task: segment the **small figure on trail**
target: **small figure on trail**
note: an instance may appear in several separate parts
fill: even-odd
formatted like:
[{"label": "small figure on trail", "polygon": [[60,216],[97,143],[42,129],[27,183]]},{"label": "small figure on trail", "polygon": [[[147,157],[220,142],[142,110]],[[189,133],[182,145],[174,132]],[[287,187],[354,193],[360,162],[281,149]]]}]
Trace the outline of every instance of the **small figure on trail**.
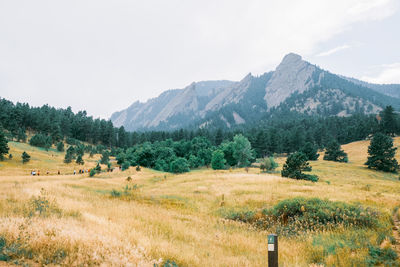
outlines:
[{"label": "small figure on trail", "polygon": [[58,175],[60,175],[60,170],[58,170]]},{"label": "small figure on trail", "polygon": [[47,171],[46,174],[49,175],[49,171]]},{"label": "small figure on trail", "polygon": [[75,176],[76,174],[76,170],[75,169],[73,173],[74,173]]},{"label": "small figure on trail", "polygon": [[82,172],[80,168],[78,172],[80,175]]},{"label": "small figure on trail", "polygon": [[38,170],[37,175],[38,176],[40,176],[40,170]]}]

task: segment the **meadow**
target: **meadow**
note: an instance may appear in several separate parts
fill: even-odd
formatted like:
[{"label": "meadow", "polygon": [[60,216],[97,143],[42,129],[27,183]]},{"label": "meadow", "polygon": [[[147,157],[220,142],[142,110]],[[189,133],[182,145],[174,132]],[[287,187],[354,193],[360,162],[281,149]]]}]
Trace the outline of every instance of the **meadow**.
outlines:
[{"label": "meadow", "polygon": [[[379,211],[379,227],[368,228],[339,226],[329,229],[302,232],[297,235],[279,235],[279,266],[364,266],[384,264],[380,249],[390,248],[397,252],[397,229],[393,228],[397,220],[397,209],[400,204],[400,183],[398,174],[384,173],[367,169],[363,164],[366,160],[369,141],[361,141],[342,146],[349,156],[349,163],[339,163],[320,160],[311,163],[313,171],[320,179],[317,183],[281,178],[279,172],[285,159],[278,157],[279,167],[276,173],[261,173],[259,168],[222,170],[216,171],[205,168],[177,175],[142,168],[139,172],[133,167],[125,171],[104,172],[93,177],[86,174],[73,175],[73,169],[94,167],[100,155],[90,158],[85,154],[85,167],[62,163],[64,153],[35,148],[23,143],[9,142],[10,150],[14,158],[0,162],[0,264],[39,265],[89,266],[93,265],[120,266],[177,266],[267,266],[267,235],[274,229],[263,228],[243,221],[230,219],[230,214],[251,211],[255,214],[263,209],[271,208],[283,200],[300,197],[342,202],[359,205]],[[33,157],[29,163],[22,165],[20,154],[25,150]],[[41,171],[41,176],[29,176],[32,169]],[[400,138],[395,138],[395,145],[400,146]],[[393,261],[391,266],[397,266],[399,262]],[[56,175],[59,169],[62,175]]]}]

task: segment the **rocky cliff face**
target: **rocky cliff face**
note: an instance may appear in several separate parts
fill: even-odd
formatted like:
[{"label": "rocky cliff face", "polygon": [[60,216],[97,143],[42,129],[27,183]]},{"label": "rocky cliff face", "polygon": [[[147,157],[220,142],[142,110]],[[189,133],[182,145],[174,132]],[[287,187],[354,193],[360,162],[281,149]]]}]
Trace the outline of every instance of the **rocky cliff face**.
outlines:
[{"label": "rocky cliff face", "polygon": [[301,56],[291,53],[284,57],[282,61],[276,69],[272,77],[268,83],[266,87],[266,93],[264,98],[267,103],[268,108],[276,107],[281,103],[287,98],[295,92],[302,93],[316,84],[311,78],[313,74],[317,68],[313,65],[307,62],[302,60]]},{"label": "rocky cliff face", "polygon": [[260,76],[247,75],[240,82],[226,81],[208,81],[193,83],[183,89],[168,90],[156,98],[151,99],[145,103],[136,102],[126,109],[112,115],[111,119],[115,126],[123,126],[128,130],[171,130],[189,126],[204,127],[232,127],[252,121],[257,121],[270,112],[282,109],[310,114],[318,114],[324,116],[347,116],[357,112],[370,113],[376,113],[385,106],[389,104],[400,108],[400,85],[376,85],[336,75],[323,70],[305,61],[298,55],[292,53],[285,56],[275,71],[266,73]]}]

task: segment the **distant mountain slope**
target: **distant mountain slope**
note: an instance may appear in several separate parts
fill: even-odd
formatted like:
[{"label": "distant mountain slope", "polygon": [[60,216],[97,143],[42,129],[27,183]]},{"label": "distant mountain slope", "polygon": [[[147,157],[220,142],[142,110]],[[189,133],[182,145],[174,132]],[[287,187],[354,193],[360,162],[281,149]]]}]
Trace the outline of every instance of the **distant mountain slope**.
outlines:
[{"label": "distant mountain slope", "polygon": [[200,127],[225,127],[229,128],[242,124],[259,120],[268,113],[280,110],[286,110],[295,111],[307,114],[318,114],[322,116],[346,116],[356,113],[363,113],[370,114],[379,112],[384,106],[391,105],[400,109],[400,85],[384,85],[370,84],[362,81],[333,74],[305,61],[298,55],[291,53],[285,56],[275,71],[267,72],[260,76],[247,75],[240,82],[226,81],[205,81],[191,84],[185,88],[166,91],[156,98],[151,99],[145,103],[136,102],[127,109],[113,114],[111,119],[116,126],[123,126],[129,130],[171,130],[189,126]]},{"label": "distant mountain slope", "polygon": [[351,78],[343,77],[353,83],[358,84],[364,87],[366,87],[383,94],[393,97],[400,98],[400,84],[374,84]]}]

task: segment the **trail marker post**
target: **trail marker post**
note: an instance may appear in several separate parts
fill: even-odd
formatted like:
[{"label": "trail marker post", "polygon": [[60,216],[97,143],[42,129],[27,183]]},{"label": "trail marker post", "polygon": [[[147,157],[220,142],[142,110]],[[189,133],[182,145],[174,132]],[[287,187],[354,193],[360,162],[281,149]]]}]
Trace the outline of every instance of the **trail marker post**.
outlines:
[{"label": "trail marker post", "polygon": [[268,235],[268,267],[278,267],[278,238],[276,234],[272,234]]}]

